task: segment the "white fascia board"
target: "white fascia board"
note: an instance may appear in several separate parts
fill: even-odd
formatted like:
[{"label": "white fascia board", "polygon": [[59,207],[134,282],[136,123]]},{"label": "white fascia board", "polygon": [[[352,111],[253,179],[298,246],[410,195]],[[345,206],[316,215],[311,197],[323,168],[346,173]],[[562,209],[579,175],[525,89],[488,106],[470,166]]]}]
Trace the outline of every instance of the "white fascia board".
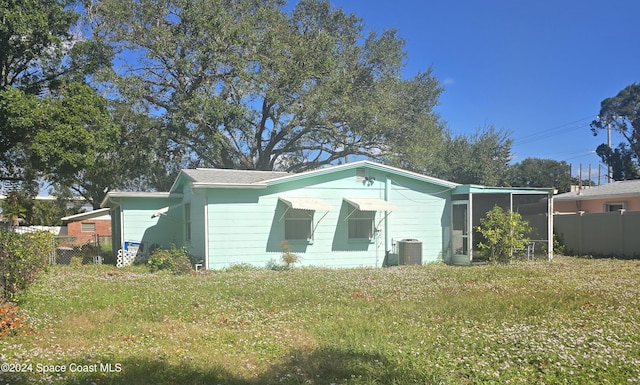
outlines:
[{"label": "white fascia board", "polygon": [[108,207],[109,202],[117,205],[120,203],[112,201],[113,199],[122,198],[179,198],[183,197],[183,193],[157,192],[109,192],[105,197],[101,203],[101,208]]}]

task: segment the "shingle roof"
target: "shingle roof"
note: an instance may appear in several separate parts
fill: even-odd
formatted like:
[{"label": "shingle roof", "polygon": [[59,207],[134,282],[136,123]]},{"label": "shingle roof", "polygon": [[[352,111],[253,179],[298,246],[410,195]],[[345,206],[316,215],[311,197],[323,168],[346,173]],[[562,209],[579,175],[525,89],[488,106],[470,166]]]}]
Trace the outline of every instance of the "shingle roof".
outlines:
[{"label": "shingle roof", "polygon": [[555,195],[554,200],[575,200],[594,199],[610,197],[635,196],[640,196],[640,180],[630,180],[628,181],[618,181],[602,185],[581,190],[578,192],[571,192]]},{"label": "shingle roof", "polygon": [[248,184],[262,182],[267,180],[285,176],[290,174],[286,172],[269,171],[249,170],[221,169],[200,168],[198,169],[184,169],[183,172],[196,183],[212,183],[235,184]]}]

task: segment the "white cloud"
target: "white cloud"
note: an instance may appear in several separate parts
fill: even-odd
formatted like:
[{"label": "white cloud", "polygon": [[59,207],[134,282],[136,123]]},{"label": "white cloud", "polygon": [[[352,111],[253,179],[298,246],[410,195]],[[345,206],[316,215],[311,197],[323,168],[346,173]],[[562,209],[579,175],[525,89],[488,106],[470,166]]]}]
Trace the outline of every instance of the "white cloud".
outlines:
[{"label": "white cloud", "polygon": [[451,85],[455,83],[455,80],[452,78],[449,77],[445,78],[442,82],[443,85]]}]

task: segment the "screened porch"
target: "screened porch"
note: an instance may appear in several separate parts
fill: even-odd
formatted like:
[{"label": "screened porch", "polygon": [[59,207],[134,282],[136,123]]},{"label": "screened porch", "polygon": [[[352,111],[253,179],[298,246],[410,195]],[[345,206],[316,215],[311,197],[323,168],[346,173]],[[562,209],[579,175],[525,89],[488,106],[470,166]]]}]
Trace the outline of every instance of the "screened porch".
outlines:
[{"label": "screened porch", "polygon": [[553,251],[552,232],[553,224],[551,191],[546,189],[488,188],[480,186],[467,185],[456,188],[452,197],[451,214],[451,264],[469,264],[486,262],[487,258],[483,255],[478,246],[482,240],[482,236],[477,230],[481,219],[496,205],[505,210],[510,210],[518,213],[528,222],[532,229],[529,235],[530,241],[526,248],[522,250],[514,250],[515,258],[529,260],[551,260]]}]

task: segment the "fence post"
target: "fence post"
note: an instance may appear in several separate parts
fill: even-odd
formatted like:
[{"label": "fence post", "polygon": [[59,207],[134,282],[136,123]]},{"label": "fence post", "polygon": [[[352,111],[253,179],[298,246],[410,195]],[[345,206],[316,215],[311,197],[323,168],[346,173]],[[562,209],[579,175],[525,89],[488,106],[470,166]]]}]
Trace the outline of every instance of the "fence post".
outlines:
[{"label": "fence post", "polygon": [[583,215],[586,211],[579,211],[578,222],[578,254],[580,257],[583,253]]},{"label": "fence post", "polygon": [[49,257],[49,264],[51,265],[55,265],[56,259],[56,237],[54,236],[52,237],[51,238],[51,249]]},{"label": "fence post", "polygon": [[623,229],[624,231],[623,222],[623,217],[625,210],[626,209],[620,209],[619,211],[618,226],[618,255],[622,257],[624,257],[626,253],[625,254],[624,242],[624,238]]}]

